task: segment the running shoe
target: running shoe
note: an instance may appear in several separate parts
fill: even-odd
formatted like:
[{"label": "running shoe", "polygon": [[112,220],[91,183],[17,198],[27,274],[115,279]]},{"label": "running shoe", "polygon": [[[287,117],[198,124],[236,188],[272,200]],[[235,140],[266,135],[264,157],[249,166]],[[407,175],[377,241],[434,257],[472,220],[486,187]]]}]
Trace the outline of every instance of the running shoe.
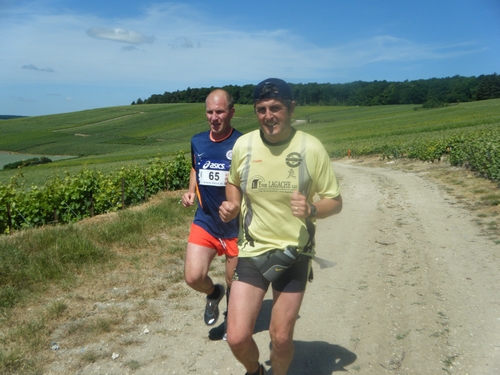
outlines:
[{"label": "running shoe", "polygon": [[225,294],[225,289],[221,284],[216,284],[215,287],[219,289],[219,295],[217,299],[212,299],[207,297],[206,300],[207,300],[204,314],[204,318],[205,324],[210,326],[215,324],[219,317],[219,310],[218,305],[221,300]]},{"label": "running shoe", "polygon": [[220,325],[209,330],[209,332],[208,336],[211,341],[215,341],[222,340],[227,341],[227,312],[226,310],[223,314],[224,316],[224,320]]},{"label": "running shoe", "polygon": [[220,325],[211,329],[210,329],[208,337],[212,341],[224,340],[227,341],[226,338],[226,323],[224,320]]},{"label": "running shoe", "polygon": [[[261,363],[258,371],[258,375],[266,375],[267,373],[263,365]],[[249,372],[246,372],[245,375],[252,375],[247,373]]]}]

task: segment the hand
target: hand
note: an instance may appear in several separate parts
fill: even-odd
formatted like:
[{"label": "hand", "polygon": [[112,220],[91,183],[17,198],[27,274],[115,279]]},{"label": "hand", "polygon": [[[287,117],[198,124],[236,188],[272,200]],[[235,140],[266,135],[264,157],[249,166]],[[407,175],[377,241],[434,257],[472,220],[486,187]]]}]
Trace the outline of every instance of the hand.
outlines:
[{"label": "hand", "polygon": [[193,192],[188,192],[184,194],[183,195],[181,200],[184,207],[189,207],[194,205],[196,194]]},{"label": "hand", "polygon": [[307,202],[307,198],[299,192],[297,191],[296,191],[292,193],[291,202],[291,208],[293,216],[300,218],[305,218],[309,217],[309,206]]},{"label": "hand", "polygon": [[228,201],[223,201],[220,207],[219,208],[219,215],[222,221],[226,223],[235,218],[236,218],[239,213],[240,209],[240,206],[232,202]]}]

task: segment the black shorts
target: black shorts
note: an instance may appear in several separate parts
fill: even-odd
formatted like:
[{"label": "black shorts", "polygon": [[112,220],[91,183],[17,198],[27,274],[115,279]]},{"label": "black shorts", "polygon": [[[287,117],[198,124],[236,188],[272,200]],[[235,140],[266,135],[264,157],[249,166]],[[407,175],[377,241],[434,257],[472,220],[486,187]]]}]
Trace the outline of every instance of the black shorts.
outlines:
[{"label": "black shorts", "polygon": [[[276,280],[272,284],[272,288],[280,292],[301,292],[305,291],[308,277],[311,259],[305,256],[301,260],[294,264],[288,269]],[[238,280],[267,291],[269,286],[271,283],[265,278],[264,278],[259,270],[249,258],[243,258],[239,257],[233,280]]]}]

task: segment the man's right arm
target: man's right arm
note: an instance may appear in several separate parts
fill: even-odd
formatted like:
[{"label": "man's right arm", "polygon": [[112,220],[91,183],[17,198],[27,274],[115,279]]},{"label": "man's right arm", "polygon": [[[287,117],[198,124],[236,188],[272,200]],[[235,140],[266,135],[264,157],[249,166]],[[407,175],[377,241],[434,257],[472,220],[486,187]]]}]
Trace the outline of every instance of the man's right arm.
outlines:
[{"label": "man's right arm", "polygon": [[241,201],[241,190],[237,186],[232,184],[228,182],[226,185],[226,199],[228,200],[222,202],[221,206],[219,208],[219,216],[223,222],[228,222],[233,219],[236,218],[240,211]]},{"label": "man's right arm", "polygon": [[191,169],[190,176],[188,192],[184,193],[182,197],[182,203],[184,207],[186,207],[193,206],[195,201],[196,193],[196,173],[195,169]]}]

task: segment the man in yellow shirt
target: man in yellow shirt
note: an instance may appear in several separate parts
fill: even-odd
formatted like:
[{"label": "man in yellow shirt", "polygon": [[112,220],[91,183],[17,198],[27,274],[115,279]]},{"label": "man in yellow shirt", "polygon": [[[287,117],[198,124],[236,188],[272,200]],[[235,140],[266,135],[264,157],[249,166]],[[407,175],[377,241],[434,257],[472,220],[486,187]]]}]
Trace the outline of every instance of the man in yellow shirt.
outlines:
[{"label": "man in yellow shirt", "polygon": [[[291,124],[295,105],[289,85],[281,79],[271,78],[258,83],[254,92],[254,106],[260,128],[239,138],[233,148],[233,157],[226,192],[227,199],[219,208],[220,217],[225,222],[234,219],[240,212],[239,259],[232,285],[228,311],[227,340],[234,355],[245,367],[248,375],[262,375],[266,371],[259,361],[259,350],[252,336],[257,317],[269,284],[273,289],[273,306],[269,331],[272,343],[271,362],[274,375],[285,375],[293,358],[293,331],[305,290],[310,271],[311,258],[314,253],[314,237],[315,219],[328,217],[341,211],[342,201],[338,184],[325,148],[316,138],[293,128]],[[313,203],[314,195],[319,195],[319,200]],[[276,280],[269,274],[280,275]]]}]

